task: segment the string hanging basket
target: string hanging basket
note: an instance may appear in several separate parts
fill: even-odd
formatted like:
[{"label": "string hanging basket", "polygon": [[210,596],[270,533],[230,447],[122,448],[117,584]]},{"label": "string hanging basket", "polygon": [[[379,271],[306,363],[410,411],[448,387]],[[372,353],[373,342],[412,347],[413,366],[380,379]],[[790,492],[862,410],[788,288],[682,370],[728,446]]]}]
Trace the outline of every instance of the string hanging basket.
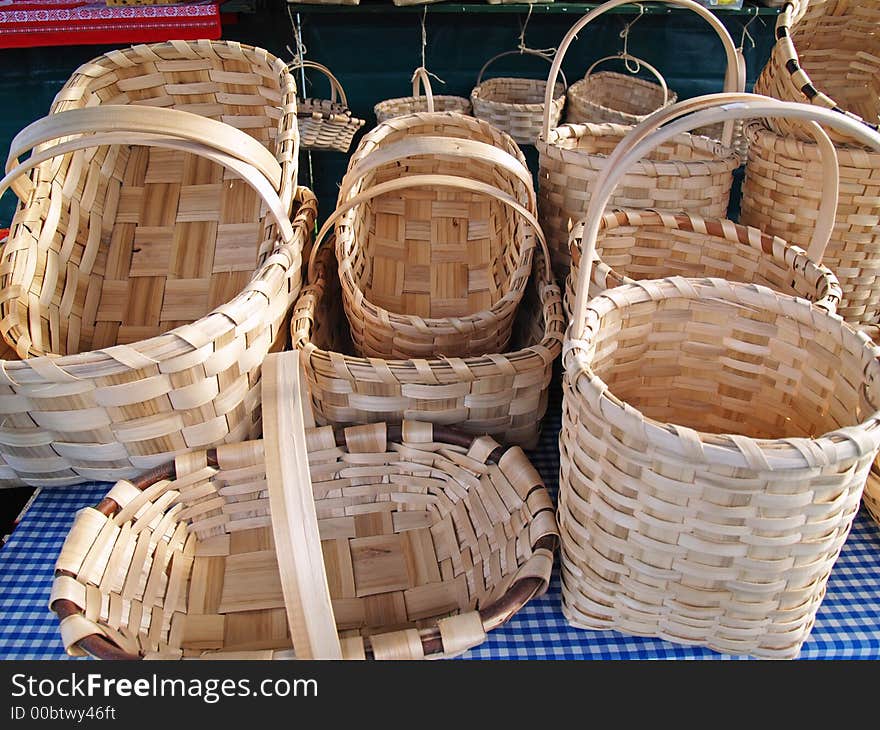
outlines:
[{"label": "string hanging basket", "polygon": [[[418,135],[423,118],[415,115],[402,118],[400,126],[410,129],[408,138],[373,146],[371,153],[353,158],[340,189],[339,203],[318,234],[312,256],[334,224],[344,303],[357,351],[364,356],[386,358],[476,355],[506,351],[515,314],[530,275],[535,238],[544,237],[536,218],[531,174],[520,159],[495,146],[472,138]],[[448,113],[435,113],[432,120],[438,125],[455,126],[455,117],[468,122],[458,127],[463,134],[478,124],[484,139],[500,138],[508,146],[516,144],[486,123]],[[449,176],[447,170],[464,173]]]},{"label": "string hanging basket", "polygon": [[[735,125],[726,124],[722,144],[701,136],[684,135],[657,148],[647,159],[636,162],[628,172],[627,182],[611,200],[612,207],[650,208],[720,218],[726,216],[734,171],[741,162],[731,145]],[[564,125],[553,129],[550,118],[545,114],[542,132],[536,143],[539,155],[538,192],[539,216],[546,234],[556,276],[562,283],[569,272],[570,259],[568,240],[571,227],[584,216],[598,176],[607,163],[608,156],[628,131],[628,126],[603,124]],[[742,92],[745,82],[744,64],[727,30],[713,13],[692,0],[668,0],[668,4],[685,7],[702,16],[718,34],[724,48],[728,64],[724,86],[725,91]],[[548,75],[548,85],[555,82],[566,52],[576,35],[596,17],[622,4],[626,0],[609,0],[577,21],[561,42]]]},{"label": "string hanging basket", "polygon": [[406,422],[396,428],[378,424],[345,429],[305,428],[296,352],[267,359],[265,370],[266,439],[195,452],[138,481],[117,483],[98,506],[80,511],[58,558],[50,606],[59,615],[62,640],[69,653],[103,658],[418,659],[456,655],[484,641],[488,631],[504,623],[531,598],[548,588],[557,533],[552,502],[538,474],[520,448],[503,449],[489,437],[475,438],[424,423]]},{"label": "string hanging basket", "polygon": [[[875,2],[854,2],[846,0],[797,0],[787,4],[777,19],[774,45],[769,59],[755,83],[755,92],[785,100],[810,103],[844,113],[877,129],[880,118],[880,6]],[[808,141],[803,129],[783,119],[771,119],[765,123],[777,133]],[[841,145],[853,145],[853,138],[832,130],[832,140]]]},{"label": "string hanging basket", "polygon": [[[502,57],[526,54],[536,56],[550,62],[551,58],[545,54],[529,49],[522,49],[501,53],[489,59],[480,70],[475,86],[470,96],[475,116],[488,122],[511,135],[518,144],[534,144],[540,132],[544,113],[545,80],[514,77],[499,77],[483,80],[483,76],[490,65]],[[565,103],[567,83],[563,74],[563,82],[556,84],[551,102],[550,116],[553,127],[559,123]]]},{"label": "string hanging basket", "polygon": [[[646,281],[610,289],[588,302],[589,265],[580,268],[573,319],[566,341],[559,505],[564,614],[575,626],[657,637],[680,643],[703,645],[721,652],[772,658],[794,658],[811,631],[832,568],[856,515],[868,472],[880,446],[880,348],[841,320],[802,300],[753,284],[679,277]],[[786,104],[755,96],[753,101],[702,110],[646,137],[639,126],[612,157],[585,219],[584,262],[590,262],[603,208],[631,159],[641,156],[649,146],[690,126],[752,116],[790,115],[836,125],[880,147],[880,136],[872,136],[842,115],[804,105]]]},{"label": "string hanging basket", "polygon": [[[0,330],[18,359],[4,361],[0,386],[2,485],[56,486],[130,478],[188,450],[247,439],[259,434],[259,372],[265,354],[284,340],[288,309],[299,293],[301,254],[312,235],[316,210],[314,195],[296,185],[297,137],[293,80],[282,62],[261,49],[224,42],[198,41],[145,45],[109,53],[82,66],[61,89],[48,116],[23,129],[13,140],[0,191],[11,185],[21,200],[1,254]],[[32,156],[19,165],[18,158],[30,150]],[[226,124],[203,115],[223,116]]]},{"label": "string hanging basket", "polygon": [[305,149],[318,149],[348,152],[355,134],[365,124],[365,120],[355,117],[349,108],[345,92],[340,82],[325,65],[311,61],[294,61],[287,66],[291,71],[301,68],[314,69],[323,74],[330,83],[330,99],[310,98],[297,99],[297,119],[301,146]]},{"label": "string hanging basket", "polygon": [[455,112],[466,115],[470,115],[472,111],[471,103],[468,99],[452,95],[434,95],[427,70],[423,67],[419,67],[414,71],[412,79],[412,96],[384,100],[374,106],[374,111],[379,124],[391,118],[418,112]]},{"label": "string hanging basket", "polygon": [[[584,78],[572,84],[567,93],[566,123],[599,123],[606,122],[627,125],[635,125],[652,113],[677,101],[677,93],[669,90],[664,77],[654,66],[628,53],[600,58],[587,69]],[[597,66],[612,60],[623,61],[629,74],[607,71],[594,73]],[[658,83],[654,83],[636,76],[643,67],[655,77]],[[636,64],[631,71],[630,63]]]}]

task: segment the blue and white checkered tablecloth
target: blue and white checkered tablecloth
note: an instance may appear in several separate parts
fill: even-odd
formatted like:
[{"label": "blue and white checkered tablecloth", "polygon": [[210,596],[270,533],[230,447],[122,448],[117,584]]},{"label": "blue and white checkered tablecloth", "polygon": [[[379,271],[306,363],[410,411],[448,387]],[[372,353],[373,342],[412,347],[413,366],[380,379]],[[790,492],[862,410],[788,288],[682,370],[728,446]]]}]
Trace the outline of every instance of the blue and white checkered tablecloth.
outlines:
[{"label": "blue and white checkered tablecloth", "polygon": [[[0,659],[58,659],[66,657],[60,641],[56,617],[47,608],[54,563],[77,509],[98,503],[110,487],[106,484],[94,484],[71,488],[41,491],[0,553]],[[811,635],[801,652],[801,659],[880,659],[880,529],[862,509],[834,568]],[[695,659],[726,658],[712,651],[611,632],[586,631],[569,627],[561,614],[558,574],[547,593],[527,605],[509,623],[490,633],[486,642],[463,656],[474,659]],[[558,479],[559,392],[554,387],[541,445],[530,456],[555,496]]]}]

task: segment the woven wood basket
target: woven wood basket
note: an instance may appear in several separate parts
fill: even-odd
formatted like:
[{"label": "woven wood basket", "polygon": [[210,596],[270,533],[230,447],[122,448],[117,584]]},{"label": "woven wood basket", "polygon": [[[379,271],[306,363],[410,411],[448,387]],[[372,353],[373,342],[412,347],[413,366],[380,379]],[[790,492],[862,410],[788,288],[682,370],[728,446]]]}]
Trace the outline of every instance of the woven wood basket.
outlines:
[{"label": "woven wood basket", "polygon": [[863,497],[863,503],[868,512],[875,521],[880,525],[880,465],[876,460],[872,467],[867,480]]},{"label": "woven wood basket", "polygon": [[[260,434],[259,373],[265,353],[286,340],[286,314],[299,293],[301,253],[314,230],[315,197],[304,188],[296,192],[296,137],[294,85],[283,63],[264,51],[228,42],[162,43],[116,51],[83,65],[58,94],[51,115],[27,127],[13,140],[2,189],[11,184],[21,200],[2,254],[0,329],[20,361],[4,361],[0,386],[2,486],[55,486],[130,478],[185,451],[249,438]],[[177,98],[188,111],[158,106]],[[223,116],[228,125],[192,112]],[[34,148],[30,158],[17,166],[17,157]]]},{"label": "woven wood basket", "polygon": [[[880,153],[850,146],[838,146],[836,152],[839,163],[839,203],[830,240],[823,256],[812,256],[836,272],[842,286],[842,299],[837,312],[853,325],[880,324],[880,172]],[[821,180],[820,149],[815,142],[801,141],[790,136],[781,136],[757,122],[746,126],[749,143],[749,157],[742,189],[741,221],[789,240],[804,240],[810,235],[819,216]]]},{"label": "woven wood basket", "polygon": [[[734,170],[741,164],[730,144],[734,135],[734,124],[726,124],[723,145],[698,136],[684,135],[653,152],[651,158],[634,163],[625,184],[611,202],[613,207],[650,208],[719,218],[726,217]],[[627,132],[630,127],[604,124],[566,125],[554,129],[545,113],[543,130],[536,143],[539,154],[539,216],[548,240],[554,271],[560,282],[564,282],[570,267],[568,240],[571,226],[584,215],[599,174],[606,164],[607,157]],[[724,86],[725,91],[742,92],[745,82],[744,63],[727,30],[713,13],[691,0],[667,0],[668,4],[689,8],[705,19],[719,36],[724,47],[728,65]],[[566,52],[578,32],[600,15],[626,2],[626,0],[609,0],[576,22],[563,39],[555,56],[548,78],[550,86],[555,82]]]},{"label": "woven wood basket", "polygon": [[353,116],[342,85],[326,66],[312,61],[294,61],[287,66],[291,71],[301,68],[315,69],[323,74],[330,83],[330,99],[310,98],[297,98],[297,117],[301,147],[305,149],[318,149],[348,152],[355,134],[366,122]]},{"label": "woven wood basket", "polygon": [[[535,241],[544,237],[534,213],[535,201],[531,174],[521,160],[494,145],[473,139],[416,134],[424,117],[414,116],[400,118],[410,132],[409,138],[373,147],[370,154],[354,158],[342,183],[337,207],[317,235],[313,255],[334,225],[345,307],[357,352],[365,356],[387,358],[478,355],[506,351],[515,314],[529,278]],[[461,132],[481,124],[483,139],[501,138],[507,147],[516,144],[486,123],[451,113],[435,113],[434,120],[448,127],[450,118],[462,119]],[[444,173],[463,169],[462,176]]]},{"label": "woven wood basket", "polygon": [[[876,128],[880,119],[880,6],[876,1],[862,2],[851,0],[796,0],[786,6],[776,20],[776,41],[768,61],[755,84],[755,92],[790,101],[806,102],[845,113]],[[778,134],[809,140],[802,128],[783,119],[773,119],[766,122]],[[852,144],[853,138],[837,132],[831,132],[833,140],[839,144]]]},{"label": "woven wood basket", "polygon": [[98,506],[80,511],[58,559],[50,606],[61,617],[61,635],[68,652],[107,658],[182,658],[421,659],[456,655],[476,645],[548,585],[558,536],[551,499],[536,471],[520,448],[503,449],[491,437],[472,437],[423,423],[405,422],[400,428],[377,424],[341,430],[304,427],[297,353],[285,353],[265,361],[266,438],[184,456],[137,482],[119,481]]},{"label": "woven wood basket", "polygon": [[[572,84],[567,93],[566,123],[598,123],[607,122],[633,126],[655,111],[677,101],[677,93],[669,90],[664,77],[654,66],[630,54],[601,57],[587,69],[584,78]],[[597,66],[611,60],[623,61],[629,74],[607,71],[593,73]],[[658,84],[635,76],[643,67],[657,79]],[[632,71],[629,63],[635,63],[636,67]]]},{"label": "woven wood basket", "polygon": [[[880,447],[880,350],[863,334],[805,301],[759,286],[716,279],[670,278],[614,288],[586,302],[589,266],[580,268],[574,312],[566,343],[559,505],[564,614],[575,626],[659,637],[673,642],[704,645],[721,652],[780,658],[796,657],[813,624],[833,565],[852,525],[870,467]],[[860,125],[830,111],[753,97],[757,100],[701,111],[638,140],[639,127],[615,153],[591,203],[585,227],[584,260],[591,262],[603,208],[629,162],[651,145],[690,126],[741,117],[790,114],[855,131]],[[872,142],[866,127],[860,138]]]},{"label": "woven wood basket", "polygon": [[329,247],[319,252],[311,277],[295,307],[291,325],[293,346],[300,350],[316,419],[320,424],[345,425],[386,421],[399,424],[405,417],[455,427],[472,434],[490,434],[500,442],[530,448],[537,445],[541,422],[546,410],[554,360],[560,355],[565,324],[560,293],[552,278],[546,256],[539,248],[535,255],[532,276],[518,312],[510,351],[478,357],[395,360],[365,359],[354,356],[342,308],[336,261]]},{"label": "woven wood basket", "polygon": [[[544,114],[544,100],[547,81],[515,77],[497,77],[483,81],[483,76],[490,65],[502,57],[527,54],[552,62],[551,58],[545,54],[528,49],[503,52],[489,59],[480,70],[475,86],[470,96],[475,116],[488,122],[511,135],[517,143],[533,145],[541,131]],[[555,84],[550,113],[551,123],[554,127],[559,123],[565,103],[567,83],[563,73],[563,82]]]},{"label": "woven wood basket", "polygon": [[472,112],[471,102],[466,98],[450,95],[434,95],[427,69],[420,67],[414,71],[412,78],[412,96],[385,100],[375,105],[374,110],[378,122],[381,123],[391,118],[418,112],[455,112],[469,116]]}]

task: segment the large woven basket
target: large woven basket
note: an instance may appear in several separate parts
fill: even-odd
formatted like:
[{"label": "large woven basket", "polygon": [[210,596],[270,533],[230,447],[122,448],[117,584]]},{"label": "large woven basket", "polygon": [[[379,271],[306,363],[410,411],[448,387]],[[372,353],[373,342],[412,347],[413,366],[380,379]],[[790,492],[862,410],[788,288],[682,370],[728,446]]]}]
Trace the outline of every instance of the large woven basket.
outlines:
[{"label": "large woven basket", "polygon": [[319,63],[311,61],[294,61],[287,66],[291,71],[302,68],[314,69],[323,74],[330,83],[330,99],[311,97],[297,99],[297,122],[299,127],[300,145],[305,149],[335,150],[348,153],[355,133],[365,124],[365,120],[352,116],[343,86],[327,67]]},{"label": "large woven basket", "polygon": [[534,468],[519,447],[505,450],[489,437],[475,438],[424,423],[406,422],[398,428],[377,424],[346,429],[303,428],[296,352],[267,359],[264,382],[266,438],[186,455],[138,482],[118,482],[98,506],[80,511],[58,559],[50,606],[61,618],[61,636],[69,653],[109,658],[183,658],[420,659],[455,655],[484,641],[486,632],[505,622],[532,597],[547,589],[558,535],[551,500]]},{"label": "large woven basket", "polygon": [[[586,303],[589,266],[581,267],[574,313],[566,341],[559,505],[564,614],[575,626],[659,637],[681,643],[704,645],[721,652],[780,658],[795,657],[811,629],[831,570],[852,525],[870,467],[880,447],[880,350],[866,336],[807,302],[755,285],[712,279],[671,278],[612,288]],[[655,132],[659,140],[696,124],[786,113],[853,130],[860,125],[828,110],[758,99],[700,112]],[[591,261],[602,211],[623,170],[655,140],[624,143],[612,158],[587,215],[584,260]]]},{"label": "large woven basket", "polygon": [[[293,81],[282,62],[261,50],[232,43],[203,41],[138,46],[99,57],[80,68],[58,94],[51,115],[27,127],[13,140],[3,187],[11,183],[21,199],[2,257],[0,308],[3,335],[21,361],[4,361],[0,386],[2,485],[55,486],[130,478],[185,451],[259,435],[259,371],[267,351],[285,340],[285,316],[299,292],[301,252],[312,235],[316,206],[313,194],[296,186],[297,140]],[[31,148],[38,151],[16,168],[16,158]],[[224,118],[227,125],[200,113]]]},{"label": "large woven basket", "polygon": [[[627,125],[635,125],[655,111],[677,101],[677,93],[669,90],[664,77],[654,66],[629,54],[601,57],[587,69],[583,78],[570,86],[567,93],[566,123],[599,123],[606,122]],[[610,60],[620,60],[624,63],[629,74],[607,71],[593,73],[597,66]],[[644,67],[660,82],[656,83],[635,76]]]},{"label": "large woven basket", "polygon": [[[837,274],[842,288],[842,299],[837,312],[849,322],[856,325],[880,324],[880,173],[880,152],[849,146],[838,146],[836,151],[839,162],[839,202],[830,241],[820,260]],[[810,236],[819,216],[821,181],[820,150],[816,143],[777,134],[758,122],[746,126],[749,143],[749,157],[742,189],[741,222],[793,241],[804,240]]]},{"label": "large woven basket", "polygon": [[477,357],[394,360],[366,359],[354,356],[342,308],[336,262],[329,247],[318,255],[312,276],[296,305],[291,323],[293,347],[299,348],[318,424],[351,424],[384,421],[399,423],[406,417],[455,427],[472,434],[490,434],[500,442],[530,448],[536,446],[547,404],[554,360],[560,355],[565,324],[560,292],[553,281],[545,254],[539,249],[535,255],[532,276],[518,312],[510,351]]},{"label": "large woven basket", "polygon": [[[335,224],[337,255],[343,287],[343,299],[357,352],[365,356],[387,358],[478,355],[506,351],[515,314],[529,277],[535,240],[544,238],[536,217],[532,175],[519,157],[509,154],[498,147],[516,148],[514,141],[487,123],[448,112],[397,118],[400,126],[407,129],[407,139],[373,145],[371,153],[353,157],[339,193],[339,204],[316,237],[315,250]],[[421,133],[427,121],[448,130],[443,136]],[[463,136],[454,138],[448,128],[456,127]]]},{"label": "large woven basket", "polygon": [[[723,145],[700,136],[684,135],[658,148],[648,159],[639,161],[629,170],[626,183],[611,201],[613,207],[650,208],[721,218],[726,217],[734,171],[740,164],[740,159],[729,145],[733,138],[734,124],[727,124]],[[545,115],[543,130],[536,143],[539,154],[539,216],[548,240],[554,271],[561,283],[568,274],[570,263],[568,240],[571,227],[586,212],[598,175],[604,168],[609,154],[628,131],[628,126],[603,124],[567,125],[552,129],[549,117]],[[742,91],[745,83],[744,65],[726,28],[713,13],[692,0],[668,0],[668,4],[689,8],[705,19],[721,38],[728,65],[723,89],[732,92]],[[576,22],[563,39],[555,56],[548,78],[551,85],[555,82],[566,52],[579,31],[601,14],[623,4],[627,0],[609,0]]]},{"label": "large woven basket", "polygon": [[[876,128],[880,118],[880,4],[873,0],[864,3],[853,0],[796,0],[787,4],[777,19],[775,43],[770,58],[755,83],[755,92],[790,101],[806,102],[845,113]],[[777,133],[807,140],[803,128],[784,119],[771,119],[766,122]],[[832,139],[839,144],[852,144],[853,138],[832,130]]]},{"label": "large woven basket", "polygon": [[379,123],[394,117],[419,112],[455,112],[469,116],[472,112],[471,102],[467,98],[451,95],[434,95],[428,72],[424,67],[419,67],[414,72],[412,78],[412,96],[389,99],[377,103],[374,107],[374,112]]},{"label": "large woven basket", "polygon": [[[544,114],[545,80],[514,77],[499,77],[483,80],[484,73],[493,62],[505,56],[529,54],[550,62],[551,58],[545,54],[527,49],[504,52],[489,59],[480,70],[475,86],[470,96],[475,116],[488,122],[511,135],[517,143],[533,145],[541,131]],[[565,103],[567,83],[563,74],[563,82],[555,84],[550,113],[551,123],[554,127],[559,123]]]}]

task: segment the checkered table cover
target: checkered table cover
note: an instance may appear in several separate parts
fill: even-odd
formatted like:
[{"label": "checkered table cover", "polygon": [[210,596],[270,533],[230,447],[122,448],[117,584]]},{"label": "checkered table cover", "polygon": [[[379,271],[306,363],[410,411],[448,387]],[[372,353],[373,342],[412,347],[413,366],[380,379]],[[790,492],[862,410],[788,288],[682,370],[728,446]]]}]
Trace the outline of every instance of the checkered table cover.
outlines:
[{"label": "checkered table cover", "polygon": [[[91,484],[78,487],[41,491],[0,553],[0,659],[67,659],[60,640],[57,619],[47,608],[54,563],[78,509],[98,503],[110,488],[109,484]],[[491,632],[486,642],[462,656],[467,659],[711,659],[730,658],[705,649],[679,645],[660,640],[634,637],[611,631],[586,631],[568,626],[561,613],[558,570],[546,595],[532,601],[505,625]],[[829,579],[826,596],[820,608],[812,634],[801,651],[800,659],[880,659],[880,529],[862,509]],[[553,388],[540,447],[529,454],[554,496],[558,485],[558,438],[560,407],[559,388]]]}]

